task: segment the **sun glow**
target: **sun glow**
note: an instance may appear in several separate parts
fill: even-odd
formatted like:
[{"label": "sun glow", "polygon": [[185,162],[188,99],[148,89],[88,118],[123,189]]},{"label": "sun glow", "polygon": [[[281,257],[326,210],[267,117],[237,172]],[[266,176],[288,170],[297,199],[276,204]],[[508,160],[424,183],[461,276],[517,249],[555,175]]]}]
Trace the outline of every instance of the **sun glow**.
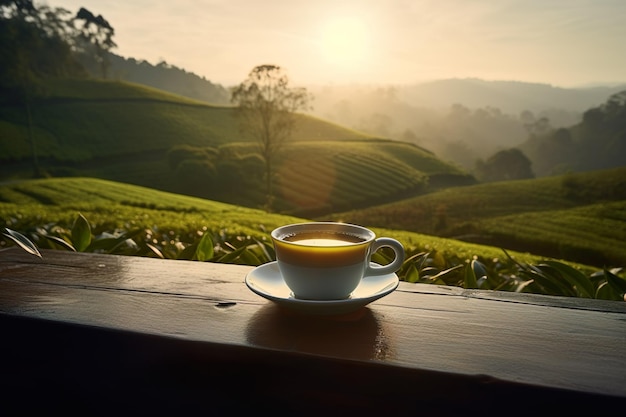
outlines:
[{"label": "sun glow", "polygon": [[358,68],[367,63],[370,48],[369,31],[364,22],[356,18],[348,17],[336,18],[329,21],[322,27],[321,40],[321,52],[326,63],[338,69],[342,69],[349,70]]}]

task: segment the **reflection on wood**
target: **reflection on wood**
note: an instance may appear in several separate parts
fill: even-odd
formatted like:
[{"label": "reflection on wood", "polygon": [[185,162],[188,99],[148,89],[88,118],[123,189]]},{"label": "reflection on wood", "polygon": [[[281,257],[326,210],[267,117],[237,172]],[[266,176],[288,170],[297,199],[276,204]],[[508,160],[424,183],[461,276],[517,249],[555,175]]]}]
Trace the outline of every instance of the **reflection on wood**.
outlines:
[{"label": "reflection on wood", "polygon": [[[283,309],[247,290],[243,280],[252,267],[194,262],[50,251],[44,251],[42,260],[15,249],[0,250],[0,326],[3,336],[0,352],[2,374],[0,391],[8,394],[0,406],[1,416],[17,411],[76,411],[85,414],[112,414],[121,408],[139,405],[149,414],[168,415],[201,412],[218,414],[283,410],[308,415],[336,410],[370,413],[454,415],[473,411],[489,414],[507,406],[507,414],[526,414],[551,404],[563,410],[602,412],[626,403],[626,303],[482,291],[402,283],[395,292],[347,316],[309,317]],[[23,402],[17,394],[25,391],[42,400]]]}]

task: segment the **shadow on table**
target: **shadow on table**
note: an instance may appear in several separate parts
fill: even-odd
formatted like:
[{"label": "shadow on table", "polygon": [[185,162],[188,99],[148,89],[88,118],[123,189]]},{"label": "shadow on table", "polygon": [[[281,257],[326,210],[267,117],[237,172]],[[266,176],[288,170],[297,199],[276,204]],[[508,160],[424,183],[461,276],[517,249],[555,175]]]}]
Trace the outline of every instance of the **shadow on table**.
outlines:
[{"label": "shadow on table", "polygon": [[270,303],[261,308],[250,320],[246,328],[246,338],[249,343],[261,347],[349,359],[370,360],[382,360],[389,359],[392,355],[392,340],[388,331],[377,318],[376,314],[366,307],[348,315],[336,316],[307,316],[290,312]]}]

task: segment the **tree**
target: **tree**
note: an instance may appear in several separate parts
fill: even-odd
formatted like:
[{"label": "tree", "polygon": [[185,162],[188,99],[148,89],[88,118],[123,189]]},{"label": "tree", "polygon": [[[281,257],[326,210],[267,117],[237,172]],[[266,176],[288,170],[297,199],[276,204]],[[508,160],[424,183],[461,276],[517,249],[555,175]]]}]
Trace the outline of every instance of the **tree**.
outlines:
[{"label": "tree", "polygon": [[117,46],[113,40],[114,32],[114,28],[100,15],[96,16],[85,8],[81,8],[77,13],[75,19],[78,22],[82,21],[82,25],[80,29],[80,38],[85,45],[91,45],[95,50],[95,58],[101,69],[103,78],[107,79],[107,72],[109,65],[108,52]]},{"label": "tree", "polygon": [[0,87],[12,86],[51,77],[61,77],[71,75],[84,75],[84,70],[72,54],[70,43],[74,35],[67,10],[60,8],[53,9],[47,6],[35,7],[31,0],[0,0],[0,55],[2,64],[0,68]]},{"label": "tree", "polygon": [[312,97],[305,88],[291,88],[287,76],[279,66],[271,65],[262,65],[254,68],[243,82],[234,88],[232,92],[231,100],[236,106],[241,129],[249,134],[259,143],[261,155],[265,165],[265,174],[267,209],[271,210],[274,197],[272,186],[274,163],[284,144],[288,141],[296,126],[296,112],[300,110],[306,110],[310,108],[309,103]]},{"label": "tree", "polygon": [[213,198],[212,189],[217,180],[216,169],[214,162],[206,159],[196,159],[192,158],[181,161],[176,168],[175,177],[180,191],[186,194],[202,198]]},{"label": "tree", "polygon": [[549,133],[552,129],[550,124],[550,120],[546,117],[541,117],[541,118],[534,120],[524,124],[524,126],[528,133],[531,137],[535,137],[545,135]]},{"label": "tree", "polygon": [[531,162],[522,151],[516,148],[512,148],[497,152],[485,161],[477,160],[475,170],[476,176],[482,181],[494,181],[513,180],[535,178],[531,168]]},{"label": "tree", "polygon": [[32,153],[34,176],[41,175],[37,153],[37,147],[33,127],[33,111],[35,100],[46,95],[45,78],[82,73],[79,65],[74,59],[67,41],[69,29],[68,21],[64,17],[67,11],[59,8],[53,9],[46,6],[36,7],[31,0],[0,0],[0,72],[0,103],[23,107],[25,111],[25,121]]}]

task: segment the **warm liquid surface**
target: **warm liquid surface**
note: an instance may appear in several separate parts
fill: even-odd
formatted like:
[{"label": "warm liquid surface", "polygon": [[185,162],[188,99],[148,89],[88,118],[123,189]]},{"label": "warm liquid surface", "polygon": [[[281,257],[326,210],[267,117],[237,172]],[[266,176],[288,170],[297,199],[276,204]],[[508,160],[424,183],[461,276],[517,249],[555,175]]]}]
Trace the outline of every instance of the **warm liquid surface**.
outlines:
[{"label": "warm liquid surface", "polygon": [[282,240],[308,246],[324,246],[328,247],[335,246],[342,246],[365,242],[364,238],[357,236],[348,234],[336,233],[308,232],[306,233],[299,233],[295,235],[284,237]]}]

